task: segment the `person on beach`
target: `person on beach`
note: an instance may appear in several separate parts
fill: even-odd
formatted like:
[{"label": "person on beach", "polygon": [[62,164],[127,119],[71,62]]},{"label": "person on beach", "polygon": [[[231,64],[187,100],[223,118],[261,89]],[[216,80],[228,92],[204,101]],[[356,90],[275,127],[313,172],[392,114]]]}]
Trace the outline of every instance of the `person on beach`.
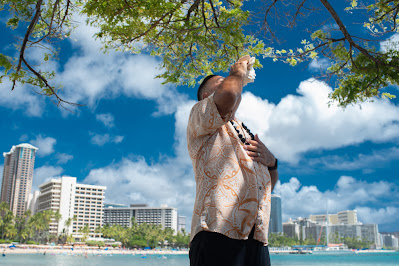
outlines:
[{"label": "person on beach", "polygon": [[261,266],[270,265],[268,246],[268,231],[270,215],[271,193],[278,179],[277,160],[259,138],[251,132],[247,126],[234,116],[240,104],[244,79],[246,75],[250,56],[244,56],[231,66],[229,75],[225,78],[217,75],[211,75],[205,78],[198,89],[198,102],[192,107],[187,128],[187,135],[188,149],[193,165],[196,183],[196,195],[192,219],[189,257],[191,266],[250,265]]}]

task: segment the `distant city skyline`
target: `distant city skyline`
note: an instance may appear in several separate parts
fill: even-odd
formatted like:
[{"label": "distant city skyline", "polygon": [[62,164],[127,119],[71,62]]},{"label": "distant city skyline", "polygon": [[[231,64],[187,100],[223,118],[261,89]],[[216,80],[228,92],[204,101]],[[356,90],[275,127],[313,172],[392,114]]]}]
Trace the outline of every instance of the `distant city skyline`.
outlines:
[{"label": "distant city skyline", "polygon": [[[5,165],[8,167],[4,167],[3,172],[2,191],[10,191],[12,183],[8,180],[15,180],[12,182],[21,182],[17,180],[22,180],[22,184],[26,185],[22,190],[26,196],[22,202],[24,202],[24,211],[20,208],[18,215],[24,214],[25,210],[29,209],[33,210],[35,206],[39,203],[38,198],[39,194],[35,194],[35,191],[31,191],[32,185],[33,169],[34,161],[38,148],[28,143],[24,143],[12,146],[10,152],[5,152],[3,153]],[[269,231],[273,233],[279,232],[283,232],[282,222],[283,223],[282,215],[284,211],[282,207],[281,197],[273,192],[271,200],[272,207],[269,227]],[[310,214],[303,214],[303,217],[309,216],[311,220],[318,221],[317,219],[325,219],[326,215],[324,214],[317,214],[312,213]],[[338,221],[341,214],[330,214],[328,219]],[[12,175],[19,174],[24,173],[22,177],[27,179],[16,178],[12,179]],[[2,199],[10,196],[12,194],[2,193]],[[60,176],[54,178],[59,178],[60,180],[64,177],[68,178],[68,176]],[[18,171],[14,170],[14,172],[10,171],[10,169],[20,169]],[[394,228],[392,232],[399,229],[399,228]],[[19,161],[14,158],[21,157]],[[9,164],[14,164],[13,167],[8,166]],[[48,176],[48,180],[54,177]],[[340,213],[345,213],[349,211],[343,211]],[[123,203],[118,205],[122,207]],[[16,165],[20,162],[20,166]],[[356,213],[355,219],[357,219],[357,215]],[[26,168],[21,168],[22,166]],[[13,188],[15,188],[15,184]]]},{"label": "distant city skyline", "polygon": [[[76,177],[64,176],[56,178],[50,178],[38,186],[40,192],[31,190],[34,172],[34,165],[37,147],[27,143],[12,146],[10,152],[3,152],[4,164],[1,193],[1,200],[10,204],[11,208],[15,215],[21,215],[28,209],[34,213],[46,210],[52,210],[61,213],[60,220],[51,222],[49,229],[49,233],[59,235],[66,230],[76,238],[81,240],[82,236],[80,231],[83,226],[89,225],[90,237],[100,237],[101,235],[96,232],[96,228],[105,224],[112,225],[131,226],[133,216],[139,224],[144,223],[159,224],[166,228],[170,228],[177,232],[186,229],[186,216],[178,215],[177,208],[164,205],[160,207],[149,207],[147,203],[143,204],[133,204],[129,206],[119,203],[105,203],[105,194],[106,186],[86,184],[79,184]],[[396,236],[388,233],[380,234],[377,223],[368,223],[364,224],[357,219],[358,210],[342,210],[335,213],[316,213],[308,214],[308,218],[302,218],[298,217],[294,220],[283,221],[284,202],[279,195],[272,193],[271,198],[271,213],[269,227],[269,233],[283,233],[295,238],[310,237],[318,241],[322,233],[326,233],[328,227],[329,233],[336,234],[341,237],[358,237],[374,242],[377,247],[387,246],[397,248],[398,240]],[[68,219],[74,218],[69,227],[65,227]]]}]

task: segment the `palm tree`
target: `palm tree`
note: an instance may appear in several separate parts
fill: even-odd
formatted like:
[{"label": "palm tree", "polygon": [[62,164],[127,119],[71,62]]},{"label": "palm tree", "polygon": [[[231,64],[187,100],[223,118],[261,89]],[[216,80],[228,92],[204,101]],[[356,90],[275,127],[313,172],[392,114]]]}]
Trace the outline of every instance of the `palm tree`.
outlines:
[{"label": "palm tree", "polygon": [[58,210],[54,212],[53,210],[53,213],[52,218],[58,223],[61,218],[62,218],[62,216],[59,211],[59,210]]},{"label": "palm tree", "polygon": [[28,227],[28,222],[31,216],[31,211],[29,210],[25,212],[23,216],[21,216],[15,217],[15,226],[17,230],[17,235],[20,242],[23,242],[29,235],[29,231],[30,231]]},{"label": "palm tree", "polygon": [[3,201],[4,202],[0,202],[0,215],[3,216],[4,216],[4,212],[8,210],[9,210],[9,206],[8,203],[7,203]]},{"label": "palm tree", "polygon": [[0,202],[0,208],[1,224],[0,222],[1,228],[1,238],[4,238],[4,228],[7,224],[6,219],[5,220],[7,212],[9,212],[9,206],[6,202],[2,201],[4,202]]},{"label": "palm tree", "polygon": [[39,237],[44,235],[44,234],[48,229],[51,222],[51,219],[54,214],[52,210],[46,210],[41,212],[37,213],[30,219],[29,223],[32,227],[35,232],[36,239],[37,243],[39,241]]},{"label": "palm tree", "polygon": [[79,231],[81,233],[82,233],[83,236],[82,239],[84,243],[86,241],[88,237],[90,232],[90,228],[89,228],[88,224],[85,224],[83,228],[82,226]]},{"label": "palm tree", "polygon": [[65,226],[66,230],[65,231],[68,236],[69,234],[69,229],[73,222],[73,218],[69,217],[65,222]]},{"label": "palm tree", "polygon": [[75,240],[72,234],[71,234],[67,236],[67,241],[66,239],[67,243],[71,243],[75,241]]},{"label": "palm tree", "polygon": [[3,219],[2,236],[4,239],[7,228],[8,228],[9,231],[10,226],[14,227],[14,217],[13,213],[9,210],[6,210],[5,212],[5,216],[4,214]]},{"label": "palm tree", "polygon": [[72,224],[73,226],[73,222],[77,221],[77,216],[75,215],[72,217],[70,217],[66,220],[64,226],[65,224],[66,229],[66,231],[65,229],[67,235],[69,235],[69,229]]},{"label": "palm tree", "polygon": [[4,233],[5,237],[11,240],[12,239],[17,235],[17,230],[12,224],[8,224],[5,228],[5,232]]}]

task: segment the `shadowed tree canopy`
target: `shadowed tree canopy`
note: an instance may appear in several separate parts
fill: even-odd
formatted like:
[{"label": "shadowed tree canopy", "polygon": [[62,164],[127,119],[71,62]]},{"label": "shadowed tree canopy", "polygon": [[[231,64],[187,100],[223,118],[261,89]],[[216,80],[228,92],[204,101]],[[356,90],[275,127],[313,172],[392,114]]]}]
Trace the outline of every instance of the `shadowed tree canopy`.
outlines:
[{"label": "shadowed tree canopy", "polygon": [[[29,63],[26,55],[29,49],[41,48],[46,51],[43,55],[42,62],[57,58],[60,51],[57,47],[57,42],[67,39],[78,25],[73,19],[77,14],[87,17],[87,23],[99,29],[93,38],[99,38],[103,43],[104,50],[115,49],[122,52],[140,53],[144,52],[160,58],[162,73],[158,76],[166,83],[194,86],[199,78],[211,73],[228,70],[230,64],[244,54],[261,57],[275,61],[281,61],[293,66],[317,58],[327,58],[331,63],[328,69],[320,71],[319,77],[327,80],[334,89],[330,97],[344,107],[348,105],[369,100],[376,96],[392,98],[396,97],[384,91],[387,86],[399,84],[399,50],[396,43],[388,42],[381,48],[380,43],[387,40],[398,31],[399,0],[349,0],[345,9],[333,5],[337,1],[325,0],[265,0],[261,1],[217,0],[65,0],[0,0],[1,17],[8,17],[7,25],[14,30],[16,38],[15,45],[18,52],[16,57],[0,54],[0,83],[7,77],[12,81],[12,89],[18,89],[18,84],[31,84],[37,92],[53,98],[58,105],[64,107],[70,104],[75,105],[59,95],[60,85],[51,83],[56,72],[46,70],[40,65]],[[303,37],[294,44],[288,44],[281,42],[278,27],[283,27],[303,29]],[[358,26],[364,28],[353,33],[350,28],[355,22],[355,18],[363,18]],[[353,21],[342,19],[342,14],[353,16]],[[258,59],[254,67],[262,67]],[[308,21],[309,17],[313,17],[312,26]]]}]

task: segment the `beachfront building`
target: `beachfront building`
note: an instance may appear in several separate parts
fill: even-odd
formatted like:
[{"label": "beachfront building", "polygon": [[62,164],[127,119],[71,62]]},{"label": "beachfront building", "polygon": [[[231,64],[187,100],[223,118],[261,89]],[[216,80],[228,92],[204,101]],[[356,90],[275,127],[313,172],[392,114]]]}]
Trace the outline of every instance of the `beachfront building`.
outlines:
[{"label": "beachfront building", "polygon": [[1,192],[1,201],[7,203],[14,215],[19,216],[23,215],[26,212],[28,204],[29,196],[31,192],[35,159],[36,152],[38,149],[30,144],[24,143],[16,146],[12,146],[10,152],[3,153],[4,159],[4,165]]},{"label": "beachfront building", "polygon": [[300,233],[301,229],[300,225],[292,220],[293,219],[289,219],[288,221],[283,223],[283,233],[289,237],[292,238],[296,239],[300,239],[301,235]]},{"label": "beachfront building", "polygon": [[398,238],[391,234],[381,234],[382,246],[385,247],[396,249],[398,249],[399,247]]},{"label": "beachfront building", "polygon": [[[355,210],[346,210],[344,211],[339,212],[336,214],[329,214],[328,217],[328,221],[329,225],[346,224],[359,224],[359,222],[357,218],[357,211]],[[326,224],[327,218],[327,214],[317,214],[315,215],[311,215],[309,216],[309,220],[313,221],[319,224]]]},{"label": "beachfront building", "polygon": [[31,213],[31,215],[33,215],[37,212],[38,206],[38,199],[40,195],[40,191],[35,191],[32,193],[30,193],[28,201],[27,211],[28,209]]},{"label": "beachfront building", "polygon": [[275,194],[271,194],[271,209],[269,227],[269,233],[283,233],[282,213],[281,202],[281,197]]},{"label": "beachfront building", "polygon": [[[339,240],[347,237],[365,240],[369,241],[375,244],[376,247],[382,247],[377,224],[363,224],[357,221],[357,218],[352,220],[348,219],[348,221],[356,221],[356,224],[346,224],[342,223],[338,224],[328,224],[328,230],[327,229],[327,224],[323,218],[317,218],[313,217],[305,218],[298,218],[295,220],[291,220],[291,219],[283,224],[283,230],[286,235],[293,238],[305,239],[308,238],[313,239],[317,242],[326,237],[328,231],[329,240],[329,243],[333,243]],[[319,244],[325,244],[324,242]]]},{"label": "beachfront building", "polygon": [[373,243],[378,247],[380,247],[381,243],[379,235],[378,226],[377,224],[339,224],[337,225],[330,225],[329,228],[330,241],[336,235],[342,238],[350,237],[351,238],[356,238],[369,241]]},{"label": "beachfront building", "polygon": [[132,218],[134,217],[137,223],[141,224],[145,223],[150,224],[160,225],[164,228],[172,228],[176,233],[178,229],[177,226],[177,208],[168,207],[167,205],[161,205],[161,207],[150,207],[146,204],[131,204],[130,207],[115,207],[109,206],[108,208],[104,208],[104,224],[113,225],[119,225],[127,227],[132,227]]},{"label": "beachfront building", "polygon": [[283,223],[283,233],[288,236],[292,238],[301,239],[303,240],[308,238],[312,238],[316,240],[313,236],[316,235],[318,236],[322,227],[320,226],[315,222],[307,218],[303,218],[299,217],[297,219],[293,220],[291,218],[286,222]]},{"label": "beachfront building", "polygon": [[179,214],[178,219],[178,225],[177,230],[181,232],[182,230],[183,232],[183,230],[187,232],[186,229],[186,216],[180,216]]},{"label": "beachfront building", "polygon": [[99,186],[76,183],[76,177],[69,177],[65,176],[60,178],[50,180],[40,185],[40,195],[38,199],[38,212],[50,209],[54,211],[59,211],[61,218],[58,222],[54,221],[50,224],[49,233],[58,235],[64,232],[71,234],[76,239],[81,239],[83,236],[80,230],[86,225],[88,225],[90,230],[89,237],[94,238],[100,237],[100,234],[95,232],[95,229],[102,226],[103,218],[103,202],[105,197],[104,195],[106,188],[105,186]]}]

